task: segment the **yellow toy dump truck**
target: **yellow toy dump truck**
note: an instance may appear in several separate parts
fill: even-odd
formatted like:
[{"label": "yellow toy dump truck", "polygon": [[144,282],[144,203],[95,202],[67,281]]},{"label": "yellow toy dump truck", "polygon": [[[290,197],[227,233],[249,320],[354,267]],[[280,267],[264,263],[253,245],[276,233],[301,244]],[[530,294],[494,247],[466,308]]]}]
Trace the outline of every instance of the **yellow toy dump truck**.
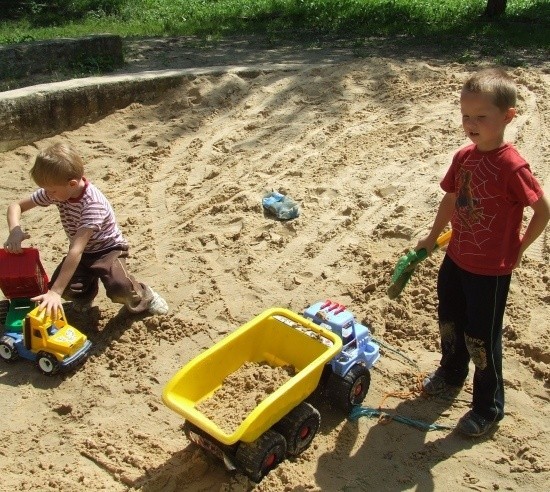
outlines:
[{"label": "yellow toy dump truck", "polygon": [[[352,314],[341,305],[328,301],[317,303],[304,312],[304,317],[281,307],[269,309],[224,338],[182,367],[165,386],[162,397],[167,406],[185,418],[184,431],[189,440],[199,445],[223,460],[229,469],[239,469],[256,483],[288,456],[296,456],[309,446],[320,426],[320,413],[307,399],[319,388],[334,405],[347,413],[352,406],[362,402],[368,390],[370,379],[369,369],[379,358],[378,346],[372,342],[368,328],[355,322]],[[248,363],[267,364],[274,368],[293,367],[293,374],[253,408],[231,433],[223,423],[208,417],[203,405],[212,405],[213,395],[227,383],[228,378]],[[235,411],[239,402],[234,400]]]},{"label": "yellow toy dump truck", "polygon": [[39,370],[45,374],[52,375],[62,370],[69,370],[85,360],[91,349],[91,343],[84,334],[68,324],[62,311],[55,321],[47,316],[44,310],[40,311],[31,298],[47,290],[47,277],[39,260],[38,251],[32,248],[26,248],[21,255],[10,254],[0,249],[0,288],[7,299],[0,302],[0,322],[4,328],[0,340],[0,359],[9,362],[14,361],[21,357],[35,362]]},{"label": "yellow toy dump truck", "polygon": [[47,375],[57,374],[60,370],[70,370],[85,360],[91,348],[91,343],[86,336],[66,322],[63,312],[60,317],[53,322],[46,314],[44,310],[40,311],[37,306],[25,316],[22,333],[12,332],[5,332],[0,338],[0,358],[9,362],[16,360],[20,357],[34,361],[41,372]]}]

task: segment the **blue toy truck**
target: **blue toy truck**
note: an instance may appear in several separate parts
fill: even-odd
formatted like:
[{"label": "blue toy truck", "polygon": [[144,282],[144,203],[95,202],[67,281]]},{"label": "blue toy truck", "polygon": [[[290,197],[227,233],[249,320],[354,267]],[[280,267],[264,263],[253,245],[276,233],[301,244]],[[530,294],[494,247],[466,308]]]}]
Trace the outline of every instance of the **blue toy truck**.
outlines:
[{"label": "blue toy truck", "polygon": [[319,388],[333,405],[348,413],[354,405],[360,405],[366,396],[370,385],[370,369],[380,358],[379,346],[373,342],[369,329],[355,320],[353,314],[342,305],[330,300],[315,303],[304,311],[303,316],[322,327],[331,331],[341,337],[343,345],[342,349],[326,366],[322,376]]}]

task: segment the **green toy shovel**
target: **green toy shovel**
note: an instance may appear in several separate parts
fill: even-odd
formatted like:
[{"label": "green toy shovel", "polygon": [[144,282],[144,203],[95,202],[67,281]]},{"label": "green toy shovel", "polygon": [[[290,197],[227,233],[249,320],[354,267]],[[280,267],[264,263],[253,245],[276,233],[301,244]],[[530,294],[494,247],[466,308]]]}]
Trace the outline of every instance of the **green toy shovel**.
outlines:
[{"label": "green toy shovel", "polygon": [[[387,293],[390,299],[394,299],[399,295],[406,285],[414,272],[418,264],[428,256],[426,249],[423,248],[417,251],[412,250],[398,260],[391,279],[391,283],[387,291]],[[451,229],[438,237],[433,251],[447,244],[450,240],[452,232]]]}]

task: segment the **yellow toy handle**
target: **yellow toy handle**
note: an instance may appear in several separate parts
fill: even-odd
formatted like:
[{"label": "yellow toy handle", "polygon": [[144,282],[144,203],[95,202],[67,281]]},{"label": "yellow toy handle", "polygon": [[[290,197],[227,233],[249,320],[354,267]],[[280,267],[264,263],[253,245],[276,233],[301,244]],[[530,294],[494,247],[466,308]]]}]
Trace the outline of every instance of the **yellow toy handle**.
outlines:
[{"label": "yellow toy handle", "polygon": [[452,234],[452,230],[448,230],[437,238],[436,243],[437,247],[440,248],[445,245],[448,244],[451,238]]}]

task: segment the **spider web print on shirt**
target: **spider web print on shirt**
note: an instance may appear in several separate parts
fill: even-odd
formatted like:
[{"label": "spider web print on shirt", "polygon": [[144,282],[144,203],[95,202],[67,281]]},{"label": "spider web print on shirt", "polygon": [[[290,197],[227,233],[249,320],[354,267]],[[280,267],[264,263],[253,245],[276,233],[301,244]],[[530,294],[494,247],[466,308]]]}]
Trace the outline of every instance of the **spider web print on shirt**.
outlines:
[{"label": "spider web print on shirt", "polygon": [[487,214],[483,203],[496,199],[499,195],[490,193],[491,184],[497,182],[498,167],[485,157],[477,159],[470,158],[463,164],[458,172],[458,180],[456,205],[457,223],[453,230],[458,252],[470,255],[483,255],[483,246],[491,237],[491,226],[497,214]]}]

